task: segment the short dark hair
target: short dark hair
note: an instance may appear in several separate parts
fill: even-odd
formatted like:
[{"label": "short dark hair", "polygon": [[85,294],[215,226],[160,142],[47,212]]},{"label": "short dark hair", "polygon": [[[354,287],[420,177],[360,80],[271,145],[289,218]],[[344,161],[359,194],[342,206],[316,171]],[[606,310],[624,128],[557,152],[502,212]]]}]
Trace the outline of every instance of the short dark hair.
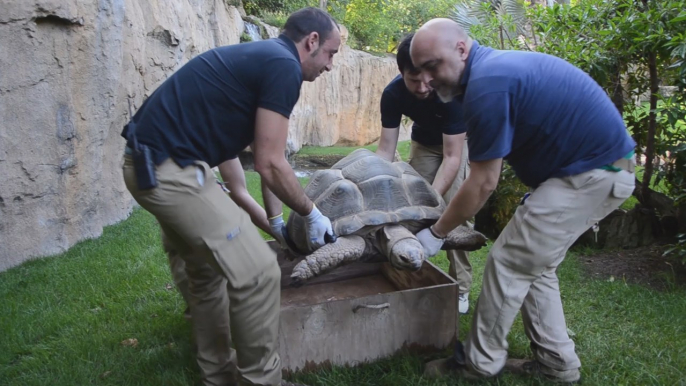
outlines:
[{"label": "short dark hair", "polygon": [[333,30],[334,26],[340,29],[334,19],[326,12],[318,8],[312,7],[306,7],[295,12],[290,15],[285,24],[282,33],[296,43],[300,42],[303,38],[313,32],[318,32],[321,44],[327,40],[330,34]]},{"label": "short dark hair", "polygon": [[410,47],[411,43],[414,33],[410,33],[403,38],[398,47],[396,58],[398,67],[401,74],[405,74],[407,70],[410,74],[415,75],[421,72],[413,65],[410,54]]}]

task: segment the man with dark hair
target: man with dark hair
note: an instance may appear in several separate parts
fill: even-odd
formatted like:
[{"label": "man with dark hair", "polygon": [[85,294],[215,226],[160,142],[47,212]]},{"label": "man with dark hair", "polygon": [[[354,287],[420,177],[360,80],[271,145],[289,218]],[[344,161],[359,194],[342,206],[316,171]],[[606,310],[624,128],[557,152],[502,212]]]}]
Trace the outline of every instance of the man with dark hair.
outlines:
[{"label": "man with dark hair", "polygon": [[[211,168],[235,157],[237,153],[252,144],[256,170],[267,188],[293,210],[308,218],[306,231],[311,248],[315,249],[325,244],[325,234],[333,235],[331,223],[305,194],[284,155],[290,114],[299,97],[302,80],[313,81],[322,73],[331,69],[333,56],[338,52],[341,37],[336,24],[323,10],[308,8],[292,13],[280,38],[215,48],[195,57],[164,81],[142,105],[121,133],[127,140],[123,171],[126,186],[138,203],[158,219],[167,243],[184,262],[189,284],[190,309],[197,348],[197,360],[205,385],[236,385],[236,366],[243,385],[282,385],[280,360],[276,350],[280,304],[280,272],[275,255],[262,239],[247,214],[216,186]],[[273,218],[280,215],[280,206],[266,205],[267,215]]]},{"label": "man with dark hair", "polygon": [[[409,49],[414,34],[408,34],[398,46],[397,61],[400,74],[387,85],[383,92],[381,100],[381,111],[382,129],[377,153],[391,162],[396,151],[401,120],[404,114],[413,120],[411,150],[409,164],[449,202],[469,173],[465,136],[466,127],[462,118],[461,107],[457,101],[442,103],[436,96],[431,87],[420,79],[420,72],[412,64]],[[468,313],[469,303],[468,297],[472,281],[472,268],[466,251],[453,251],[447,251],[450,275],[457,280],[459,287],[459,312],[463,314]]]},{"label": "man with dark hair", "polygon": [[[417,31],[410,50],[413,63],[421,69],[421,79],[432,84],[441,100],[462,100],[468,133],[471,173],[439,220],[434,225],[416,234],[429,257],[438,252],[447,233],[477,212],[497,186],[505,158],[523,183],[532,188],[490,249],[483,275],[482,289],[475,309],[470,332],[464,347],[457,345],[455,355],[449,359],[433,363],[426,369],[433,373],[454,371],[468,378],[494,377],[504,368],[523,373],[542,375],[555,382],[572,383],[579,381],[581,363],[567,331],[556,270],[571,245],[581,234],[621,205],[633,193],[635,177],[634,141],[627,131],[623,119],[604,90],[587,74],[562,59],[542,53],[498,50],[478,45],[454,20],[434,18]],[[526,334],[531,342],[534,361],[507,360],[507,335],[520,309]]]},{"label": "man with dark hair", "polygon": [[294,41],[299,41],[312,32],[317,32],[321,41],[326,41],[334,30],[331,27],[332,23],[335,26],[337,31],[340,32],[340,28],[333,18],[327,13],[317,8],[309,7],[298,11],[291,15],[286,22],[283,29],[282,34]]}]

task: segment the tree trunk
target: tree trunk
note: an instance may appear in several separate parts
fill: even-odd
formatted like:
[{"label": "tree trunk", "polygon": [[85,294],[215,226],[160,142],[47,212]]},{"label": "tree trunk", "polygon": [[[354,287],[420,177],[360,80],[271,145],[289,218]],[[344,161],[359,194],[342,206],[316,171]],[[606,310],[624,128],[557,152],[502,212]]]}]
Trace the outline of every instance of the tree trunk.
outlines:
[{"label": "tree trunk", "polygon": [[504,50],[504,43],[503,30],[502,23],[499,27],[500,36],[501,50]]},{"label": "tree trunk", "polygon": [[612,100],[615,106],[621,115],[623,115],[624,105],[624,98],[622,82],[622,75],[620,67],[616,65],[612,72],[612,82],[613,86],[612,95]]},{"label": "tree trunk", "polygon": [[656,127],[656,115],[655,110],[657,106],[657,102],[659,89],[659,81],[657,72],[656,57],[656,53],[651,51],[648,55],[648,63],[650,82],[650,108],[645,156],[646,160],[642,184],[642,191],[645,198],[650,197],[650,182],[653,174],[654,166],[654,162]]},{"label": "tree trunk", "polygon": [[329,0],[319,0],[319,8],[325,11],[327,10],[327,1]]}]

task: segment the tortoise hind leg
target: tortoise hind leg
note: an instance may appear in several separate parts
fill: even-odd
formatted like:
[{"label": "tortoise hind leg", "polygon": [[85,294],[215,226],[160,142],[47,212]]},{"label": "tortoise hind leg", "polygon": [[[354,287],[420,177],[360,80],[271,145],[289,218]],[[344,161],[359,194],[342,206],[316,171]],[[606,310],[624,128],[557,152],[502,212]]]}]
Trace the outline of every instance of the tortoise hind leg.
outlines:
[{"label": "tortoise hind leg", "polygon": [[446,250],[450,250],[454,249],[456,250],[473,251],[477,250],[486,245],[487,238],[481,233],[467,226],[461,225],[448,234],[441,249]]},{"label": "tortoise hind leg", "polygon": [[359,260],[365,254],[365,250],[367,246],[363,237],[355,235],[337,237],[336,242],[327,244],[318,249],[301,261],[295,266],[291,275],[291,286],[300,286],[306,281],[345,264]]}]

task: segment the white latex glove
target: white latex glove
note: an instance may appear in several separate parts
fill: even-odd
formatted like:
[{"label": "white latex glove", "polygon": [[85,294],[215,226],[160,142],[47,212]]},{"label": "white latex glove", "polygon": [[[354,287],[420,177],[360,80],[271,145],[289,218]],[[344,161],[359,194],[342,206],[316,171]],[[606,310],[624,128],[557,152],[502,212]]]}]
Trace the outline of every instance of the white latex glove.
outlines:
[{"label": "white latex glove", "polygon": [[268,219],[271,230],[276,241],[279,242],[281,249],[287,249],[288,247],[282,232],[285,225],[283,218],[283,212],[277,216]]},{"label": "white latex glove", "polygon": [[306,224],[306,230],[308,246],[312,251],[317,249],[326,244],[325,239],[325,234],[327,233],[333,236],[333,231],[331,221],[319,211],[317,207],[313,204],[313,208],[309,215],[305,216]]},{"label": "white latex glove", "polygon": [[426,228],[416,234],[417,239],[418,239],[424,248],[425,256],[427,258],[434,256],[439,252],[445,240],[434,236],[430,228]]}]

